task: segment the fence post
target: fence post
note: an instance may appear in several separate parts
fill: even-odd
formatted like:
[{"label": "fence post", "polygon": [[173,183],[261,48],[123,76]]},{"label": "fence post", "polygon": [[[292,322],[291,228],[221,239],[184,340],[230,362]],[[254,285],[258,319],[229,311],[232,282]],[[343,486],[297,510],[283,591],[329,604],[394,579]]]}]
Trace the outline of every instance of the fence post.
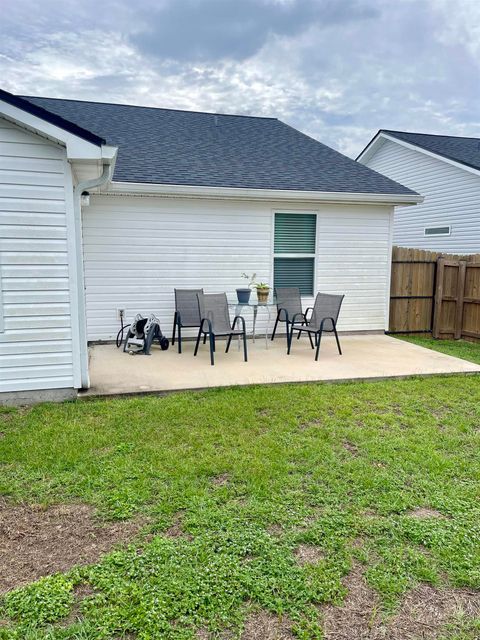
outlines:
[{"label": "fence post", "polygon": [[466,260],[460,260],[458,268],[457,285],[456,307],[455,316],[455,320],[454,339],[457,340],[462,337],[464,305],[464,299],[466,275],[466,268],[467,264]]},{"label": "fence post", "polygon": [[434,309],[433,330],[432,332],[433,338],[440,338],[441,316],[443,297],[445,258],[439,257],[437,261],[436,285],[434,303]]}]

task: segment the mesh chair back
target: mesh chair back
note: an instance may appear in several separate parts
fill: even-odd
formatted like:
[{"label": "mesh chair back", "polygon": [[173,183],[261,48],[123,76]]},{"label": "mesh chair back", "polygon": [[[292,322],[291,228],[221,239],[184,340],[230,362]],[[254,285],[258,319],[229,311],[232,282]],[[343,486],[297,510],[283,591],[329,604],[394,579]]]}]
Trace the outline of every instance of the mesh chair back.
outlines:
[{"label": "mesh chair back", "polygon": [[[294,315],[302,312],[300,289],[296,287],[277,287],[275,290],[275,294],[277,306],[277,310],[284,309],[287,311],[290,322]],[[279,319],[285,321],[284,313],[282,313]]]},{"label": "mesh chair back", "polygon": [[[345,295],[336,295],[332,294],[318,293],[315,300],[312,316],[310,322],[308,323],[310,327],[319,329],[321,322],[324,318],[333,318],[336,324],[340,310]],[[330,320],[324,323],[323,330],[326,331],[333,331],[333,325]]]},{"label": "mesh chair back", "polygon": [[197,294],[203,294],[203,289],[175,289],[175,309],[180,314],[182,326],[187,327],[199,327],[201,318],[200,317]]},{"label": "mesh chair back", "polygon": [[197,296],[201,319],[205,319],[210,320],[212,327],[212,332],[217,335],[228,334],[232,333],[227,297],[225,293],[213,294],[207,294],[199,293]]}]

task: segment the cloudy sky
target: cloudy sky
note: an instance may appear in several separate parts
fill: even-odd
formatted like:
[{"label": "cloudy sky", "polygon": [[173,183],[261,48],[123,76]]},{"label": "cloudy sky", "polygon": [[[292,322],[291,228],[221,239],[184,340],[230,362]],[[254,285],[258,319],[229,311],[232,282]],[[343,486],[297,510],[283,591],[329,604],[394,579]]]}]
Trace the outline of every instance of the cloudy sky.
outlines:
[{"label": "cloudy sky", "polygon": [[480,136],[480,2],[474,0],[101,0],[0,0],[2,15],[0,23],[0,87],[15,93],[211,111],[275,116],[347,154],[355,157],[379,127],[446,134]]}]

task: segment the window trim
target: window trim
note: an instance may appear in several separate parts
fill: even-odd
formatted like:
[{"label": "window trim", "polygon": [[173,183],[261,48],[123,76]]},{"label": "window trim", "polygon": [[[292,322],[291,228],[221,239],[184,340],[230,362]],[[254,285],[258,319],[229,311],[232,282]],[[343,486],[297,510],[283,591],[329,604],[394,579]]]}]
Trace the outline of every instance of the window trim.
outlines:
[{"label": "window trim", "polygon": [[[313,280],[312,285],[313,289],[312,294],[301,294],[301,298],[314,298],[317,290],[317,264],[319,229],[319,210],[313,210],[283,209],[275,208],[271,210],[272,215],[271,218],[271,276],[272,290],[274,287],[274,263],[276,257],[285,258],[313,258]],[[311,215],[315,215],[315,253],[275,253],[275,214],[282,214],[303,215],[307,214]]]},{"label": "window trim", "polygon": [[[440,225],[424,227],[424,237],[429,237],[427,238],[435,237],[450,236],[451,234],[451,225],[444,224],[446,225]],[[447,228],[449,232],[433,233],[427,233],[427,230],[438,229],[444,229]]]}]

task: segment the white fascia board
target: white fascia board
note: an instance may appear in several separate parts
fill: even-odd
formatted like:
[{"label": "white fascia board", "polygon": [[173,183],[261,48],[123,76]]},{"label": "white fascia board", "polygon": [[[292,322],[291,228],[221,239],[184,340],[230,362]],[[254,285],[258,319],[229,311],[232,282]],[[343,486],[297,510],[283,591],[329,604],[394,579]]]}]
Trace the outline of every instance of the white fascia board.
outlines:
[{"label": "white fascia board", "polygon": [[363,164],[367,165],[368,161],[386,140],[396,143],[404,147],[418,152],[446,163],[476,175],[480,175],[480,170],[468,166],[462,163],[425,149],[417,145],[405,141],[390,135],[380,132],[372,140],[357,158],[357,161]]},{"label": "white fascia board", "polygon": [[93,160],[100,160],[104,162],[113,162],[116,155],[117,148],[106,145],[99,146],[85,140],[61,128],[4,101],[0,101],[0,115],[10,121],[37,134],[45,137],[54,142],[65,146],[67,151],[67,156],[70,161]]},{"label": "white fascia board", "polygon": [[383,194],[305,191],[243,188],[179,185],[124,182],[117,182],[113,181],[106,192],[111,195],[126,195],[153,196],[177,198],[197,198],[275,201],[293,201],[331,203],[387,205],[411,205],[420,203],[424,200],[422,196],[411,194]]}]

